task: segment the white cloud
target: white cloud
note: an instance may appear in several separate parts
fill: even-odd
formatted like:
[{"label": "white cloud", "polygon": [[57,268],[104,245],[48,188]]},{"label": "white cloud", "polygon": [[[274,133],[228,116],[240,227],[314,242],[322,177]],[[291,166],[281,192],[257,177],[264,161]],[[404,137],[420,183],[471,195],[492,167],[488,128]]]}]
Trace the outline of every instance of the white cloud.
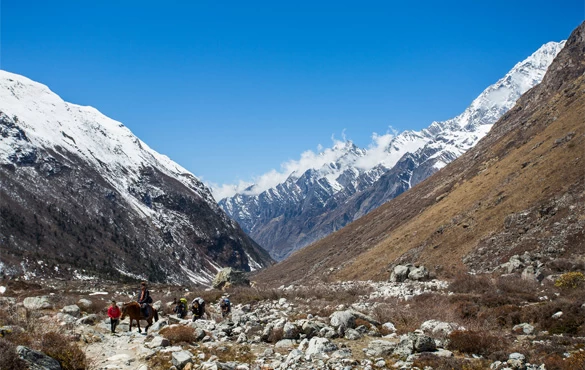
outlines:
[{"label": "white cloud", "polygon": [[253,179],[252,182],[240,181],[236,184],[226,184],[220,185],[210,184],[214,196],[217,201],[234,195],[238,193],[248,195],[257,195],[284,182],[291,176],[297,178],[310,169],[321,169],[329,180],[333,181],[346,168],[342,166],[352,166],[361,171],[367,171],[379,164],[383,164],[388,167],[393,166],[407,150],[414,149],[418,144],[406,142],[399,144],[400,148],[388,153],[388,148],[400,134],[390,126],[388,132],[382,135],[376,133],[372,133],[372,140],[367,149],[365,155],[349,156],[343,161],[341,169],[328,168],[327,164],[338,162],[342,156],[346,153],[344,149],[348,143],[344,129],[341,135],[343,140],[337,140],[333,134],[331,138],[333,146],[324,149],[320,143],[317,147],[317,152],[310,150],[303,152],[298,160],[290,160],[281,164],[279,171],[273,169],[266,173]]}]

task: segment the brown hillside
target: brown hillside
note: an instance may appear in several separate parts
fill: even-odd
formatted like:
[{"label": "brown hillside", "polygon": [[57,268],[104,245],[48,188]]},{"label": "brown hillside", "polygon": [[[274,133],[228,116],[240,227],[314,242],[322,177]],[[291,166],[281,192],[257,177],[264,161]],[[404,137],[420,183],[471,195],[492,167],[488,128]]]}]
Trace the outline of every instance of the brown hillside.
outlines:
[{"label": "brown hillside", "polygon": [[487,271],[507,261],[510,256],[528,251],[537,252],[551,260],[564,257],[582,258],[585,253],[585,22],[575,30],[549,69],[542,83],[526,93],[477,146],[422,183],[376,210],[326,238],[294,254],[286,260],[258,274],[256,280],[280,284],[309,279],[387,279],[389,266],[399,262],[423,264],[440,276],[451,275],[461,270]]}]

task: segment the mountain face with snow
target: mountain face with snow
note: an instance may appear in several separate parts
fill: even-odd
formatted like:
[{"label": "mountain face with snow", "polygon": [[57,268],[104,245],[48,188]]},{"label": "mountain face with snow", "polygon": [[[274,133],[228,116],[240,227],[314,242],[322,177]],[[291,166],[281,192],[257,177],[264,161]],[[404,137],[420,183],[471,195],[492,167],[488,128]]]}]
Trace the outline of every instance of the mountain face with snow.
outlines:
[{"label": "mountain face with snow", "polygon": [[264,189],[257,185],[252,185],[244,191],[220,200],[219,205],[255,240],[266,249],[276,260],[282,260],[297,250],[328,235],[376,208],[419,183],[467,151],[488,133],[494,123],[515,104],[516,100],[526,91],[540,83],[549,65],[564,45],[564,41],[547,43],[526,59],[516,65],[500,80],[483,91],[461,115],[443,122],[434,122],[427,128],[420,131],[406,131],[394,136],[382,147],[384,151],[361,149],[350,142],[340,143],[321,153],[322,161],[317,160],[315,166],[302,173],[293,173],[283,182],[272,188]]},{"label": "mountain face with snow", "polygon": [[229,266],[248,271],[264,267],[272,263],[270,256],[252,240],[220,209],[207,188],[193,175],[173,161],[151,149],[122,124],[103,115],[95,109],[65,102],[45,86],[18,75],[0,70],[0,247],[0,273],[7,275],[23,274],[27,276],[88,278],[92,276],[125,277],[173,283],[209,283],[219,268]]}]

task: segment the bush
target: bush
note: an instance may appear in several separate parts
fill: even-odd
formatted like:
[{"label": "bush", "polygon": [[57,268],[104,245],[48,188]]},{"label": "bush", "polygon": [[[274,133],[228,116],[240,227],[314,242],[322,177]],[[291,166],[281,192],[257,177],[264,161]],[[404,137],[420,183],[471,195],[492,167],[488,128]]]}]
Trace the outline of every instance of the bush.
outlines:
[{"label": "bush", "polygon": [[481,355],[485,357],[502,350],[506,348],[505,339],[484,332],[470,331],[455,331],[450,334],[449,339],[448,349],[458,351],[462,353]]},{"label": "bush", "polygon": [[578,287],[582,284],[585,279],[585,275],[580,272],[569,272],[560,276],[555,282],[555,286],[560,288],[567,289],[573,289]]},{"label": "bush", "polygon": [[484,294],[490,291],[494,291],[494,286],[489,276],[481,275],[459,274],[454,279],[449,286],[448,290],[455,293],[467,293]]},{"label": "bush", "polygon": [[171,327],[163,328],[160,332],[161,335],[169,340],[173,345],[183,342],[188,343],[192,343],[196,341],[195,329],[191,327],[187,326],[175,326]]},{"label": "bush", "polygon": [[0,369],[20,370],[24,370],[28,368],[23,360],[20,359],[16,353],[16,346],[13,344],[1,338],[0,339]]},{"label": "bush", "polygon": [[580,351],[572,354],[566,359],[567,369],[581,370],[585,370],[585,352]]},{"label": "bush", "polygon": [[87,366],[85,354],[78,346],[65,336],[55,332],[48,332],[43,335],[40,342],[40,351],[57,360],[60,364],[63,370],[84,370]]}]

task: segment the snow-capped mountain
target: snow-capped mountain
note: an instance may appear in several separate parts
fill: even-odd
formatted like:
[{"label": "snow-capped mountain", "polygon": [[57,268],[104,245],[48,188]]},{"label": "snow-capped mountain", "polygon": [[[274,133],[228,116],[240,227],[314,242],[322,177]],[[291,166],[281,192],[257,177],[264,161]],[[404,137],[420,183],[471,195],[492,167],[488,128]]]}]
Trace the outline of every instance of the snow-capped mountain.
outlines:
[{"label": "snow-capped mountain", "polygon": [[520,96],[541,81],[549,65],[564,45],[564,41],[547,43],[526,59],[516,65],[501,79],[482,92],[463,113],[447,121],[433,123],[427,128],[420,131],[406,131],[394,136],[388,135],[376,138],[383,142],[372,149],[360,149],[350,142],[340,143],[320,153],[313,166],[302,173],[292,172],[284,182],[270,188],[253,185],[238,194],[220,200],[219,204],[252,238],[269,251],[272,256],[279,261],[293,252],[335,231],[412,187],[443,167],[472,147],[488,133],[494,123],[513,106]]},{"label": "snow-capped mountain", "polygon": [[168,282],[209,282],[221,266],[234,266],[248,271],[271,264],[271,259],[220,209],[207,188],[191,173],[165,156],[151,149],[122,124],[105,116],[93,108],[67,103],[45,86],[16,74],[0,70],[0,174],[2,178],[0,192],[0,236],[3,252],[0,256],[0,272],[5,273],[26,272],[30,274],[46,274],[50,263],[52,272],[85,271],[98,274],[103,272]]}]

